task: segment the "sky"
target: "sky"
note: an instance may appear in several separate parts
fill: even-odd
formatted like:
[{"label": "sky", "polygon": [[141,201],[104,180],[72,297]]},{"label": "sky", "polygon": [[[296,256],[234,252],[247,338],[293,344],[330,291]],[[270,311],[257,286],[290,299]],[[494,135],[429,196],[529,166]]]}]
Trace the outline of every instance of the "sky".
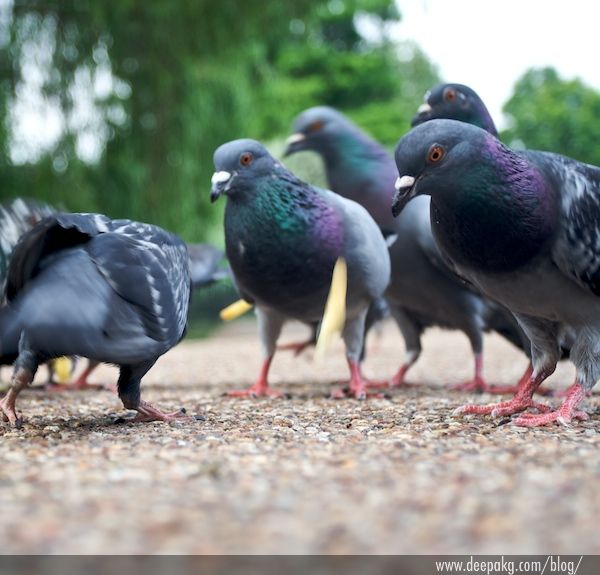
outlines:
[{"label": "sky", "polygon": [[397,0],[402,16],[402,22],[394,28],[394,35],[400,40],[414,40],[438,67],[440,75],[444,81],[466,84],[475,90],[486,104],[499,128],[507,126],[501,111],[503,105],[512,95],[515,82],[531,67],[553,66],[564,79],[580,78],[591,87],[600,90],[600,6],[591,0]]}]

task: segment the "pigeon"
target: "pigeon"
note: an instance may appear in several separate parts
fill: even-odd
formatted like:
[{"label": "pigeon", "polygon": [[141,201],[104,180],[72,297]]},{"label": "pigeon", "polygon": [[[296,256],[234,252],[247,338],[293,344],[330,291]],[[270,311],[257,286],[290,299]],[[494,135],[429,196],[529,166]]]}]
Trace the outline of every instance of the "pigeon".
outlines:
[{"label": "pigeon", "polygon": [[7,273],[11,255],[21,236],[44,218],[57,212],[54,208],[44,203],[35,200],[20,198],[14,199],[0,204],[0,306],[4,303],[4,296]]},{"label": "pigeon", "polygon": [[439,251],[432,235],[429,217],[429,198],[422,197],[412,202],[396,220],[392,217],[390,207],[394,193],[394,183],[398,175],[393,157],[380,145],[340,112],[330,107],[318,106],[304,111],[294,121],[292,134],[287,141],[286,155],[305,150],[315,151],[321,155],[324,161],[328,182],[333,192],[357,202],[365,207],[385,234],[395,238],[390,247],[392,270],[391,283],[385,294],[385,298],[405,340],[406,354],[403,364],[389,382],[390,387],[403,385],[407,371],[420,357],[422,332],[430,325],[462,330],[468,336],[475,358],[475,375],[472,381],[454,386],[459,389],[504,392],[504,388],[488,386],[483,377],[483,330],[495,329],[520,348],[524,345],[524,339],[512,315],[484,298],[466,285],[450,268]]},{"label": "pigeon", "polygon": [[374,221],[362,207],[333,193],[304,183],[273,158],[259,142],[247,138],[222,144],[214,153],[215,172],[212,177],[211,202],[223,195],[227,198],[224,221],[226,253],[238,289],[243,299],[255,305],[263,354],[263,364],[257,382],[247,390],[230,392],[237,396],[251,395],[256,396],[281,395],[269,386],[267,376],[282,326],[287,319],[296,319],[310,325],[321,321],[334,268],[340,260],[345,261],[347,272],[346,316],[342,334],[351,375],[348,394],[361,400],[366,397],[366,385],[360,369],[360,357],[363,341],[365,319],[369,305],[383,294],[389,282],[390,264],[385,240]]},{"label": "pigeon", "polygon": [[[0,204],[0,314],[4,313],[1,307],[5,305],[4,297],[6,278],[11,255],[21,236],[44,218],[58,212],[55,208],[43,202],[27,198],[15,198]],[[48,379],[46,385],[47,389],[65,389],[69,387],[68,383],[77,362],[76,358],[57,358],[48,363]],[[18,348],[18,335],[12,334],[5,334],[0,348],[5,352],[0,351],[0,365],[9,365],[16,359]]]},{"label": "pigeon", "polygon": [[223,251],[211,244],[205,243],[200,244],[187,244],[187,249],[190,260],[190,271],[193,289],[208,286],[218,281],[230,278],[230,271],[225,267],[221,267],[224,257]]},{"label": "pigeon", "polygon": [[125,407],[138,412],[134,421],[172,420],[184,416],[181,412],[165,413],[140,399],[140,381],[157,359],[180,341],[185,331],[191,288],[188,253],[185,244],[175,235],[153,225],[127,220],[112,220],[100,214],[57,214],[44,219],[23,236],[14,250],[9,265],[6,289],[8,305],[0,326],[2,333],[19,332],[19,351],[14,366],[11,388],[0,402],[0,411],[11,424],[20,424],[14,405],[19,392],[31,382],[40,363],[59,356],[78,355],[119,366],[118,393]]},{"label": "pigeon", "polygon": [[[521,381],[517,392],[511,400],[491,405],[467,405],[459,408],[456,414],[469,413],[508,416],[536,407],[540,413],[524,413],[514,419],[519,426],[539,426],[554,422],[567,423],[575,419],[587,419],[587,413],[578,409],[585,394],[590,391],[600,376],[600,179],[600,169],[561,155],[537,151],[513,151],[485,130],[462,122],[441,120],[432,120],[414,128],[397,143],[395,158],[399,173],[392,210],[397,216],[414,196],[430,195],[432,229],[440,249],[462,277],[512,312],[530,340],[533,368],[529,377]],[[556,411],[531,399],[539,385],[553,372],[560,357],[560,347],[566,339],[570,350],[570,359],[576,367],[576,380],[568,390],[561,406]]]},{"label": "pigeon", "polygon": [[[413,127],[429,120],[436,119],[452,119],[468,123],[480,127],[498,138],[498,133],[490,113],[482,100],[476,92],[466,85],[454,83],[447,83],[436,86],[425,94],[424,103],[419,107],[418,112],[412,120]],[[519,345],[527,356],[531,359],[531,347],[523,332],[519,329],[524,345]],[[567,337],[561,343],[561,359],[568,359],[569,353]],[[520,381],[528,379],[531,374],[532,366],[530,361]],[[560,396],[563,392],[554,392],[538,389],[538,393]],[[514,392],[517,388],[503,387],[504,392]]]},{"label": "pigeon", "polygon": [[447,83],[437,85],[425,94],[424,101],[411,123],[413,127],[429,120],[445,118],[457,120],[477,126],[497,137],[498,133],[494,122],[485,104],[476,92],[466,85],[454,83]]}]

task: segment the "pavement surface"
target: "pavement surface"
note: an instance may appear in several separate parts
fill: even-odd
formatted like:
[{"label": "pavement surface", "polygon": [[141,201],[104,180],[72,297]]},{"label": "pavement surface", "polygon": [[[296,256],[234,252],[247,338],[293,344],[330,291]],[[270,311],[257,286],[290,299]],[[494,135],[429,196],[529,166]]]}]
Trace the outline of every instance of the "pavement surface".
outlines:
[{"label": "pavement surface", "polygon": [[[272,385],[289,394],[287,399],[233,399],[221,395],[226,391],[252,384],[261,362],[254,321],[246,318],[224,327],[207,340],[183,342],[159,361],[142,383],[143,398],[168,411],[184,406],[192,417],[175,423],[132,424],[113,391],[57,392],[29,389],[19,398],[18,409],[26,418],[22,430],[0,424],[0,549],[1,553],[72,554],[180,553],[185,554],[517,554],[600,554],[600,542],[595,530],[600,514],[600,402],[597,395],[585,400],[591,420],[568,427],[555,426],[531,430],[486,417],[452,418],[452,409],[468,401],[487,403],[497,398],[448,390],[448,385],[470,378],[473,364],[466,338],[457,332],[430,330],[424,338],[424,353],[407,380],[415,385],[392,391],[389,398],[364,401],[327,399],[333,383],[348,376],[341,344],[333,346],[325,363],[315,363],[311,351],[296,359],[286,351],[277,355],[272,368]],[[403,357],[402,341],[394,326],[388,323],[369,339],[366,375],[376,378],[390,377]],[[526,358],[497,336],[486,336],[485,367],[489,383],[514,384],[526,367]],[[560,364],[548,387],[563,389],[572,382],[574,371],[570,364]],[[117,371],[101,366],[91,381],[115,383]],[[306,335],[305,327],[291,324],[280,341],[284,342]],[[1,379],[9,380],[10,370],[3,369]],[[543,399],[555,405],[560,399]]]}]

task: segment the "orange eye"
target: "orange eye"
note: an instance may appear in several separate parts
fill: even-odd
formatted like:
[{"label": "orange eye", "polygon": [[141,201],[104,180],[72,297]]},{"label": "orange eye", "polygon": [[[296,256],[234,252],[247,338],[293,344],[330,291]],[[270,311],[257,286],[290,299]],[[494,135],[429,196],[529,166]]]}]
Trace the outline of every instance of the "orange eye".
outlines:
[{"label": "orange eye", "polygon": [[319,120],[312,122],[308,127],[308,132],[315,132],[319,131],[323,128],[324,124],[323,120]]},{"label": "orange eye", "polygon": [[449,102],[452,102],[456,100],[457,96],[457,94],[455,90],[451,88],[447,88],[444,92],[444,99]]},{"label": "orange eye", "polygon": [[437,144],[433,144],[429,150],[427,157],[427,161],[430,163],[436,163],[440,161],[445,155],[445,151],[443,147]]},{"label": "orange eye", "polygon": [[250,152],[246,152],[241,155],[239,160],[241,165],[244,166],[250,166],[253,160],[253,156]]}]

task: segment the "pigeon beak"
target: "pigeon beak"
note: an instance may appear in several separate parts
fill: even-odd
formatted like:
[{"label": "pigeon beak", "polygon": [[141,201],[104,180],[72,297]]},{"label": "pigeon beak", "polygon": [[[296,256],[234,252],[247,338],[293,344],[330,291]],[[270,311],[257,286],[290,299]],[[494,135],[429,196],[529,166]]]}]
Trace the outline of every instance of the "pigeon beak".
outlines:
[{"label": "pigeon beak", "polygon": [[210,200],[212,204],[218,199],[220,195],[227,192],[231,184],[232,176],[231,172],[223,171],[219,171],[214,173],[211,179],[211,187]]},{"label": "pigeon beak", "polygon": [[299,132],[291,135],[287,138],[286,143],[286,148],[283,154],[284,157],[288,156],[302,149],[302,144],[306,139],[305,134]]},{"label": "pigeon beak", "polygon": [[416,195],[415,185],[416,179],[411,176],[405,175],[397,178],[395,185],[396,193],[394,196],[392,203],[392,216],[397,217],[407,203],[411,199]]},{"label": "pigeon beak", "polygon": [[422,123],[432,118],[431,117],[432,108],[427,102],[418,107],[417,113],[411,121],[411,126],[413,127]]}]

